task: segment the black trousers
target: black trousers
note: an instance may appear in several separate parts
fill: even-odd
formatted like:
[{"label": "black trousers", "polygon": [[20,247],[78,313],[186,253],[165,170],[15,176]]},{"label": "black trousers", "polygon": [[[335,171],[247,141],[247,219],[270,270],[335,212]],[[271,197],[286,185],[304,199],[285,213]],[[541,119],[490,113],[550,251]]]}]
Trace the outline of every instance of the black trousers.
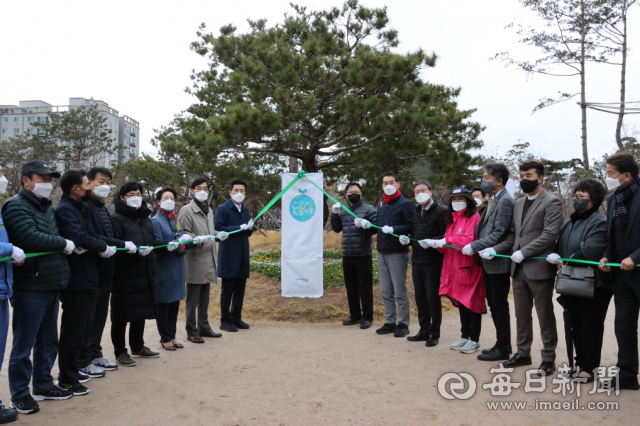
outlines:
[{"label": "black trousers", "polygon": [[576,355],[575,357],[576,363],[583,371],[590,372],[600,366],[602,345],[603,345],[604,323],[610,301],[613,295],[612,291],[603,287],[598,287],[595,290],[593,299],[563,295],[565,306],[569,311],[572,334]]},{"label": "black trousers", "polygon": [[482,313],[473,312],[459,302],[459,310],[461,325],[461,337],[470,339],[475,342],[479,342],[481,330]]},{"label": "black trousers", "polygon": [[110,294],[111,278],[110,278],[100,282],[94,313],[90,328],[89,345],[90,360],[103,357],[101,342],[108,314],[109,308]]},{"label": "black trousers", "polygon": [[510,273],[489,274],[485,271],[483,275],[486,289],[486,296],[490,310],[492,319],[496,330],[496,340],[495,347],[509,354],[512,353],[510,321],[510,311],[508,299],[511,283]]},{"label": "black trousers", "polygon": [[414,285],[416,303],[418,311],[418,318],[420,326],[419,334],[430,335],[434,338],[439,339],[442,319],[442,310],[441,299],[439,293],[442,269],[442,263],[428,264],[412,263],[412,277]]},{"label": "black trousers", "polygon": [[[620,369],[619,376],[620,383],[631,384],[638,383],[638,370],[639,366],[638,347],[638,318],[640,311],[640,290],[629,284],[630,279],[619,280],[617,276],[613,289],[614,294],[615,316],[615,332],[618,344],[618,358],[617,367]],[[618,275],[629,273],[621,270],[613,272]]]},{"label": "black trousers", "polygon": [[213,332],[208,321],[208,310],[210,298],[210,284],[197,284],[187,283],[185,308],[186,314],[186,329],[188,336],[197,336],[204,332]]},{"label": "black trousers", "polygon": [[364,256],[347,256],[343,257],[343,271],[350,313],[350,317],[356,319],[362,318],[363,320],[373,321],[373,279],[372,254]]},{"label": "black trousers", "polygon": [[246,278],[234,279],[222,278],[220,303],[221,305],[221,322],[237,322],[241,320],[241,315],[246,284]]},{"label": "black trousers", "polygon": [[111,329],[111,336],[116,358],[120,355],[127,352],[126,344],[125,340],[126,336],[126,330],[127,324],[129,324],[129,343],[132,353],[138,353],[144,345],[143,334],[144,336],[145,319],[140,321],[134,321],[129,323],[126,322],[112,322]]},{"label": "black trousers", "polygon": [[62,291],[60,297],[62,309],[60,336],[59,343],[58,362],[60,373],[60,383],[73,384],[78,383],[78,369],[86,367],[90,361],[86,362],[88,355],[88,348],[91,319],[97,296],[98,290],[91,291]]},{"label": "black trousers", "polygon": [[163,343],[168,343],[175,339],[176,333],[178,312],[179,310],[180,300],[168,303],[157,303],[157,313],[158,313],[156,321],[158,330]]}]

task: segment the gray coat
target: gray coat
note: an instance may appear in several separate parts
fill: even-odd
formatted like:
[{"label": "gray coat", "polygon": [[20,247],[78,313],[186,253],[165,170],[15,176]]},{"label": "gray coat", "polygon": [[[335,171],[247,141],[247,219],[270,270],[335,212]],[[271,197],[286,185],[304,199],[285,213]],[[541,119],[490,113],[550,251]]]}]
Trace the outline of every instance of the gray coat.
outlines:
[{"label": "gray coat", "polygon": [[[188,250],[185,256],[186,276],[186,282],[192,284],[205,284],[217,282],[217,254],[216,243],[209,246],[199,245],[192,250]],[[214,210],[210,208],[206,216],[194,199],[188,204],[181,208],[178,214],[178,218],[182,224],[184,233],[193,237],[201,235],[216,235],[217,233],[214,228]]]},{"label": "gray coat", "polygon": [[[355,226],[353,222],[355,218],[342,208],[339,214],[331,213],[331,225],[334,232],[342,232],[342,244],[343,256],[351,257],[371,255],[372,251],[372,235],[377,234],[377,229],[371,228],[366,230]],[[352,212],[360,218],[364,218],[373,224],[377,226],[377,211],[373,206],[361,201],[355,205],[351,206]]]},{"label": "gray coat", "polygon": [[[499,254],[510,255],[519,250],[521,251],[525,259],[522,263],[526,277],[533,280],[553,279],[556,275],[556,266],[547,262],[545,257],[554,251],[562,224],[562,204],[558,198],[543,189],[538,195],[529,209],[527,215],[523,220],[522,216],[525,203],[527,197],[517,200],[515,204],[510,234],[500,243],[493,248]],[[512,261],[511,270],[511,276],[515,273],[516,263]],[[545,259],[528,259],[532,257],[544,257]]]},{"label": "gray coat", "polygon": [[[495,246],[506,238],[510,231],[513,218],[513,213],[515,201],[505,188],[497,194],[487,216],[486,208],[476,231],[476,241],[470,244],[475,254],[482,250]],[[511,269],[511,259],[495,257],[491,259],[479,259],[486,273],[491,274],[509,273]]]}]

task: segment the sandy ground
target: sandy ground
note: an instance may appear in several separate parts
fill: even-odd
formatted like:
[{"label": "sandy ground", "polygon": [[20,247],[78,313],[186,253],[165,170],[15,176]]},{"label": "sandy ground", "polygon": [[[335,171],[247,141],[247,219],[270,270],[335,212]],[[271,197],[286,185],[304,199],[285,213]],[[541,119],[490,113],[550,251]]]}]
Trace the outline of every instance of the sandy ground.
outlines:
[{"label": "sandy ground", "polygon": [[[490,424],[635,424],[640,392],[624,391],[618,396],[586,395],[591,386],[584,388],[578,406],[585,406],[590,401],[618,402],[619,410],[535,410],[535,400],[572,402],[576,394],[564,396],[553,393],[552,377],[547,378],[548,389],[542,393],[525,394],[522,386],[507,397],[494,396],[481,385],[491,382],[493,364],[477,361],[474,355],[465,355],[449,349],[449,344],[459,338],[459,323],[457,311],[444,313],[441,343],[433,349],[388,335],[378,337],[373,328],[366,330],[334,324],[304,324],[253,322],[251,330],[225,334],[221,339],[209,339],[202,346],[185,342],[185,349],[174,352],[162,351],[159,359],[138,360],[138,366],[107,373],[107,377],[89,381],[90,394],[65,401],[43,401],[39,414],[20,416],[19,424],[50,425],[154,425],[168,423],[203,425],[422,425],[435,423],[465,425]],[[445,400],[437,391],[438,380],[446,372],[467,372],[474,376],[478,384],[475,395],[467,400]],[[603,353],[603,365],[615,364],[616,345],[610,308]],[[527,401],[525,410],[487,409],[487,401]],[[481,342],[485,347],[493,344],[494,328],[489,316],[484,316]],[[151,348],[160,351],[155,322],[148,321],[145,337]],[[0,376],[1,395],[7,404],[9,400],[6,367]],[[560,330],[558,362],[566,360],[565,344]],[[533,354],[535,367],[540,362],[539,353],[540,346],[537,331]],[[524,381],[524,367],[512,374],[514,383]],[[185,341],[184,323],[179,323],[179,339]],[[112,351],[109,336],[105,332],[106,354]],[[558,308],[559,329],[562,329],[561,312]],[[415,323],[410,330],[417,332]]]}]

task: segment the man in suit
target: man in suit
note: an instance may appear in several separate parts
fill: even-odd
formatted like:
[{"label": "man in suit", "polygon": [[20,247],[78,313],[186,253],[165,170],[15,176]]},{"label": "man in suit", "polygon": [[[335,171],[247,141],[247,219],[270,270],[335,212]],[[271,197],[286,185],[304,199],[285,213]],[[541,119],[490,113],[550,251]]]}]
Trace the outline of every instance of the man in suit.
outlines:
[{"label": "man in suit", "polygon": [[[491,196],[477,229],[475,241],[463,247],[462,253],[466,255],[472,255],[488,248],[493,247],[504,240],[509,234],[513,220],[514,201],[510,194],[504,189],[509,177],[508,167],[501,163],[494,163],[486,166],[481,187],[483,191]],[[508,299],[511,283],[510,275],[511,261],[506,258],[497,258],[492,256],[487,259],[479,259],[483,268],[487,299],[496,330],[497,340],[492,348],[483,350],[477,358],[485,361],[508,360],[512,352],[509,304]]]},{"label": "man in suit", "polygon": [[[640,269],[635,267],[640,261],[640,221],[635,221],[640,211],[640,181],[638,164],[630,153],[621,152],[607,158],[607,175],[606,182],[609,190],[616,190],[607,200],[608,234],[608,244],[601,260],[600,269],[606,272],[613,271],[615,314],[614,326],[619,349],[617,366],[619,369],[618,380],[612,384],[622,389],[639,390],[638,375],[638,316],[640,312]],[[610,262],[621,263],[621,268],[611,268],[603,264]]]},{"label": "man in suit", "polygon": [[246,232],[231,233],[225,241],[220,241],[218,256],[218,276],[222,278],[220,303],[221,307],[221,324],[220,329],[229,332],[236,332],[240,329],[250,329],[249,325],[241,319],[242,308],[247,278],[249,278],[250,270],[249,239],[253,231],[253,222],[250,217],[250,211],[241,203],[245,199],[246,189],[246,183],[239,179],[233,181],[229,188],[229,195],[231,199],[217,209],[214,221],[215,231],[227,233],[240,229]]},{"label": "man in suit", "polygon": [[544,257],[553,252],[563,222],[562,207],[560,200],[542,188],[544,177],[544,165],[537,161],[527,161],[520,165],[520,187],[527,196],[520,199],[515,203],[510,234],[500,243],[479,253],[485,259],[489,259],[491,254],[512,254],[511,275],[513,282],[514,302],[516,314],[517,338],[517,354],[502,364],[507,368],[533,364],[530,353],[533,336],[532,310],[534,305],[538,316],[543,344],[542,354],[542,362],[539,369],[538,375],[550,375],[555,369],[555,351],[558,339],[553,302],[553,296],[556,267],[542,259],[528,259],[532,257]]}]

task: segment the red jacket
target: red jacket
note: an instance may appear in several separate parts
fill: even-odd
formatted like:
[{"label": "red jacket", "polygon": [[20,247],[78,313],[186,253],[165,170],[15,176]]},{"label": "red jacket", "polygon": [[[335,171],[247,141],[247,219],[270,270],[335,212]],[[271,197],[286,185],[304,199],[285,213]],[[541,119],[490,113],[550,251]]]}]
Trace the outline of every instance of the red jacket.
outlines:
[{"label": "red jacket", "polygon": [[[471,256],[463,255],[460,250],[445,247],[437,250],[444,252],[444,257],[440,290],[440,294],[449,297],[456,308],[459,302],[472,311],[478,313],[484,312],[484,302],[486,293],[481,266],[477,265],[477,253]],[[470,218],[464,217],[465,210],[453,213],[453,223],[448,226],[445,234],[446,244],[461,248],[475,240],[475,232],[481,217],[476,213]]]}]

